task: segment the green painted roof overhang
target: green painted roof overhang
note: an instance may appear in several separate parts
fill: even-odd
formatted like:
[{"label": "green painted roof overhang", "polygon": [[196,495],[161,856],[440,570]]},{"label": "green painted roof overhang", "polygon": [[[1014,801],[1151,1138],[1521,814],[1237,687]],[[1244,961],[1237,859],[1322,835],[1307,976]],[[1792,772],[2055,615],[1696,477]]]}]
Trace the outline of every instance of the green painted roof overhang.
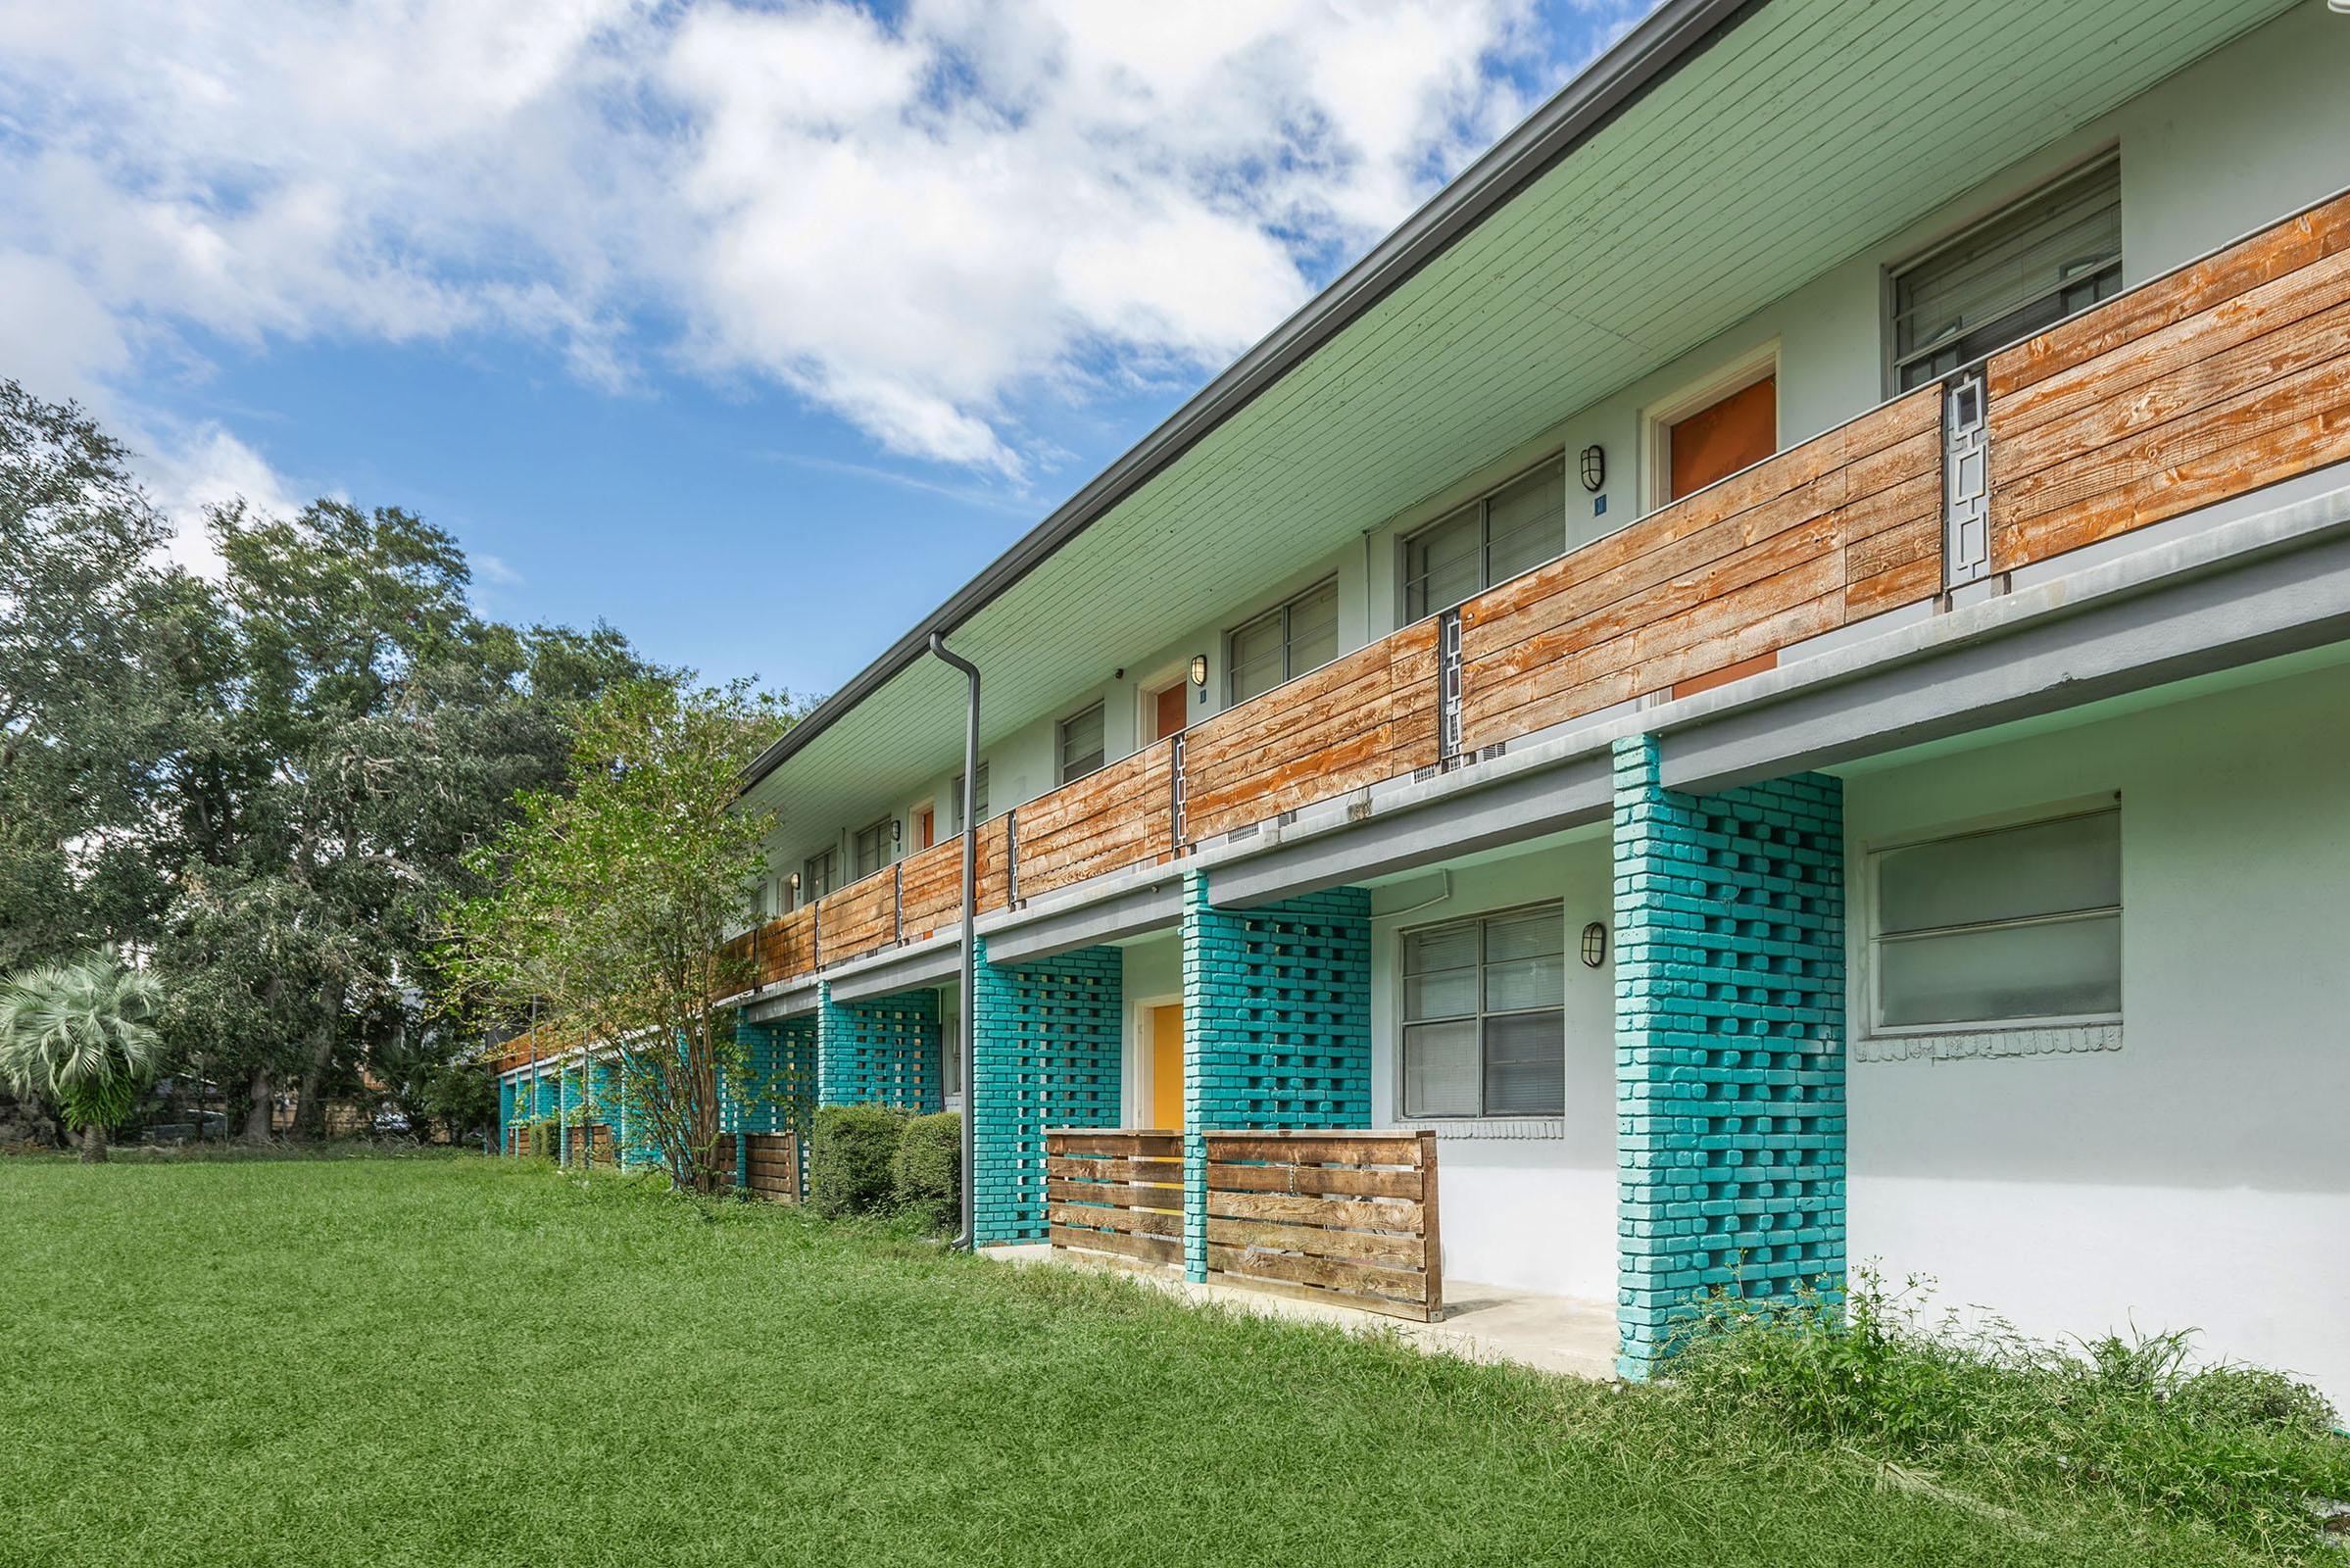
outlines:
[{"label": "green painted roof overhang", "polygon": [[1984,1],[1958,7],[1889,7],[1864,0],[1676,0],[1662,7],[1360,262],[843,687],[753,763],[745,791],[800,820],[835,822],[902,797],[960,760],[962,680],[926,653],[934,629],[985,670],[989,739],[1045,715],[1125,663],[1234,609],[1251,584],[1277,582],[1559,422],[2283,9],[2291,0]]}]

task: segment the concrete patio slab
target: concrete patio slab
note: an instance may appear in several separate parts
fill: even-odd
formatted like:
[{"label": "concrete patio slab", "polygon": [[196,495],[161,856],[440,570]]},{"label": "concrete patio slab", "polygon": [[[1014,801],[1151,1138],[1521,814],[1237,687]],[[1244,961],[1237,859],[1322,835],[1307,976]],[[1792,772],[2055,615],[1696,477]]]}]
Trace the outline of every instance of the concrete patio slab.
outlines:
[{"label": "concrete patio slab", "polygon": [[1445,1281],[1446,1307],[1439,1322],[1420,1323],[1337,1304],[1303,1300],[1224,1283],[1191,1284],[1167,1269],[1109,1256],[1029,1245],[982,1248],[980,1255],[1018,1266],[1053,1266],[1122,1274],[1193,1304],[1213,1304],[1260,1316],[1329,1323],[1362,1334],[1393,1334],[1427,1353],[1450,1354],[1477,1361],[1516,1363],[1547,1372],[1596,1379],[1614,1379],[1618,1330],[1612,1303],[1549,1296],[1469,1281]]}]

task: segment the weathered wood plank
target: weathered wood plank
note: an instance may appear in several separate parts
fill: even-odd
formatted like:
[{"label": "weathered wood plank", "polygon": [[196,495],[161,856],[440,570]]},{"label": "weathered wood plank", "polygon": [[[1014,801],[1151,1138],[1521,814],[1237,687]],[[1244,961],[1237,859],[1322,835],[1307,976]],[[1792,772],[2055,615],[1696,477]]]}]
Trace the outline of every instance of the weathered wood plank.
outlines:
[{"label": "weathered wood plank", "polygon": [[1045,1164],[1047,1175],[1070,1180],[1105,1183],[1181,1183],[1183,1168],[1180,1158],[1166,1161],[1097,1158],[1064,1158],[1048,1154]]},{"label": "weathered wood plank", "polygon": [[1426,1157],[1427,1145],[1414,1135],[1381,1134],[1373,1138],[1350,1140],[1320,1131],[1290,1138],[1277,1138],[1258,1133],[1206,1134],[1204,1138],[1210,1161],[1228,1163],[1255,1161],[1288,1165],[1339,1164],[1357,1167],[1380,1165],[1418,1167]]},{"label": "weathered wood plank", "polygon": [[1205,1171],[1210,1192],[1246,1192],[1354,1197],[1380,1197],[1416,1200],[1422,1196],[1423,1180],[1420,1169],[1367,1169],[1346,1166],[1209,1163]]},{"label": "weathered wood plank", "polygon": [[1206,1250],[1209,1269],[1248,1279],[1260,1278],[1403,1301],[1424,1302],[1428,1298],[1431,1280],[1425,1273],[1363,1262],[1250,1251],[1243,1248],[1211,1243]]},{"label": "weathered wood plank", "polygon": [[1139,1131],[1072,1129],[1047,1132],[1046,1149],[1049,1155],[1102,1154],[1130,1158],[1152,1157],[1182,1158],[1182,1137],[1180,1133],[1154,1130]]},{"label": "weathered wood plank", "polygon": [[1048,1203],[1048,1221],[1052,1228],[1090,1228],[1125,1235],[1181,1236],[1183,1221],[1181,1213],[1160,1208],[1136,1208],[1067,1202]]},{"label": "weathered wood plank", "polygon": [[1048,1242],[1051,1247],[1110,1252],[1155,1262],[1178,1263],[1183,1259],[1181,1240],[1162,1237],[1127,1235],[1114,1232],[1057,1226],[1048,1226]]},{"label": "weathered wood plank", "polygon": [[1423,1233],[1423,1208],[1417,1201],[1349,1200],[1329,1197],[1278,1193],[1218,1191],[1211,1187],[1206,1199],[1206,1212],[1214,1217],[1276,1222],[1292,1225],[1314,1225],[1365,1231],[1389,1231],[1417,1236]]},{"label": "weathered wood plank", "polygon": [[1184,1198],[1181,1180],[1156,1185],[1117,1184],[1098,1183],[1075,1179],[1057,1178],[1047,1181],[1048,1201],[1058,1201],[1180,1209]]}]

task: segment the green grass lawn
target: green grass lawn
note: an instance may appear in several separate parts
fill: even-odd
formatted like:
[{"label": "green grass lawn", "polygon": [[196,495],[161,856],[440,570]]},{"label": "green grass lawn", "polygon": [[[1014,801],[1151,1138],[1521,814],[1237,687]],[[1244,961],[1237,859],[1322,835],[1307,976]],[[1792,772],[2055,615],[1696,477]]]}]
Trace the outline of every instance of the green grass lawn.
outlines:
[{"label": "green grass lawn", "polygon": [[2067,1494],[1996,1510],[1848,1452],[1815,1452],[1693,1417],[1670,1396],[1437,1359],[1318,1328],[1192,1311],[1121,1280],[975,1261],[759,1207],[705,1208],[604,1176],[587,1191],[541,1165],[456,1158],[0,1164],[0,1562],[34,1564],[652,1563],[1533,1564],[2214,1564],[2250,1560],[2199,1527]]}]

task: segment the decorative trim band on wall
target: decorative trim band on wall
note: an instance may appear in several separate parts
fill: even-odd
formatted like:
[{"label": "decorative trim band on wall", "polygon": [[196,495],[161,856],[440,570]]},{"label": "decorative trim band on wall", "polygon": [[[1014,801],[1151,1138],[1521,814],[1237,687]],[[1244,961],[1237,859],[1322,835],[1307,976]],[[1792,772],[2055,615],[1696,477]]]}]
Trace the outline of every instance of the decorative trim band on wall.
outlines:
[{"label": "decorative trim band on wall", "polygon": [[1854,1059],[1861,1062],[1934,1061],[2115,1052],[2123,1048],[2123,1023],[2113,1023],[1955,1032],[1947,1034],[1857,1039],[1851,1048]]}]

